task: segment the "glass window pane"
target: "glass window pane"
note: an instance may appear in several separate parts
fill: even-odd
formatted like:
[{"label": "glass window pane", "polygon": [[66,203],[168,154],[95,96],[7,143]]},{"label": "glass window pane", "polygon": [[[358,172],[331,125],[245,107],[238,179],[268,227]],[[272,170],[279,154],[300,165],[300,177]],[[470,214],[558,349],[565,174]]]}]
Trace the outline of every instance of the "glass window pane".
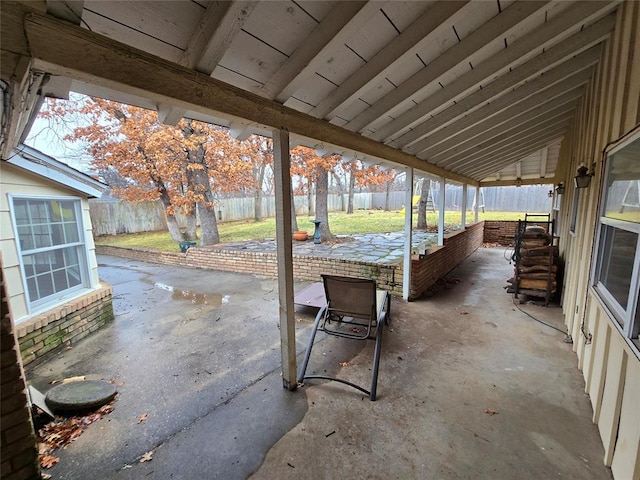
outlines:
[{"label": "glass window pane", "polygon": [[636,223],[640,223],[640,138],[620,150],[610,157],[610,164],[607,179],[607,190],[604,216]]},{"label": "glass window pane", "polygon": [[39,296],[36,284],[36,281],[34,277],[27,279],[27,286],[29,294],[30,301],[34,301],[39,300],[40,296]]},{"label": "glass window pane", "polygon": [[599,280],[624,310],[626,310],[629,296],[629,289],[633,272],[633,266],[638,238],[638,234],[612,227],[607,225],[603,225],[603,231],[601,261]]},{"label": "glass window pane", "polygon": [[52,274],[49,272],[36,276],[36,279],[39,293],[41,298],[51,295],[55,292],[54,287]]},{"label": "glass window pane", "polygon": [[64,235],[64,228],[63,224],[59,223],[51,224],[52,241],[52,245],[61,245],[66,243]]},{"label": "glass window pane", "polygon": [[79,237],[77,225],[74,223],[65,223],[64,227],[66,243],[72,243],[79,242]]},{"label": "glass window pane", "polygon": [[15,199],[14,202],[14,214],[17,225],[23,225],[28,224],[28,220],[27,201],[23,199]]}]

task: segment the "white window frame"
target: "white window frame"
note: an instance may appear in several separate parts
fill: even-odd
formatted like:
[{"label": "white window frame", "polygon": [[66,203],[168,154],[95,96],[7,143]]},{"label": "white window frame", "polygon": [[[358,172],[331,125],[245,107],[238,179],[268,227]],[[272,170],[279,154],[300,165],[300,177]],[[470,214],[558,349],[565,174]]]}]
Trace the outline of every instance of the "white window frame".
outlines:
[{"label": "white window frame", "polygon": [[[83,217],[82,198],[73,196],[59,196],[16,194],[9,194],[10,214],[15,237],[15,241],[20,267],[28,315],[32,315],[81,294],[90,288],[89,262],[88,257],[89,253],[86,241]],[[57,201],[73,202],[78,236],[78,241],[45,247],[27,249],[23,249],[20,240],[19,232],[15,214],[15,200],[29,200],[50,202]],[[81,283],[39,299],[32,300],[29,290],[24,260],[25,256],[40,253],[45,253],[68,248],[75,248],[78,259],[80,278]]]},{"label": "white window frame", "polygon": [[[609,175],[611,163],[611,156],[640,139],[640,132],[626,141],[607,152],[604,171],[601,181],[601,194],[598,207],[599,213],[594,260],[591,271],[591,283],[593,290],[615,321],[613,322],[630,345],[640,352],[640,321],[637,317],[636,312],[640,307],[638,304],[640,299],[640,223],[636,223],[617,219],[604,216],[608,192],[607,181]],[[627,302],[625,306],[620,304],[603,284],[599,281],[605,252],[603,241],[605,227],[611,227],[623,231],[634,233],[638,235]]]},{"label": "white window frame", "polygon": [[582,189],[574,188],[573,202],[571,208],[570,226],[569,230],[572,235],[576,235],[577,229],[578,217],[580,201],[580,190]]}]

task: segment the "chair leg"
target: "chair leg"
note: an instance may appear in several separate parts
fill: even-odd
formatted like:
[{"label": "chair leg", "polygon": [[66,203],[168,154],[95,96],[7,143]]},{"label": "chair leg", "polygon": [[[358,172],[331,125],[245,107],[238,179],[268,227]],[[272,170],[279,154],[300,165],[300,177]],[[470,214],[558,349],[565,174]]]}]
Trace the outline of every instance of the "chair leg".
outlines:
[{"label": "chair leg", "polygon": [[375,401],[376,399],[378,374],[382,343],[383,325],[383,321],[378,321],[377,325],[373,364],[372,381],[370,392],[370,400]]},{"label": "chair leg", "polygon": [[303,382],[306,371],[310,357],[312,348],[314,344],[315,338],[319,324],[323,316],[326,309],[326,306],[321,308],[316,317],[312,330],[308,345],[306,350],[305,357],[303,363],[302,368],[298,376],[298,382],[301,383]]}]

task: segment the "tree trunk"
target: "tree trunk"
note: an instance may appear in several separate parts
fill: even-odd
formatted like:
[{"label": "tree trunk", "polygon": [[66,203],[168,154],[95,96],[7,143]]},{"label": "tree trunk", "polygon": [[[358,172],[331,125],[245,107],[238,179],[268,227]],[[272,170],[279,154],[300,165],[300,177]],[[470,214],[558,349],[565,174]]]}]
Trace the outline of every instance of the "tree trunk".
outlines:
[{"label": "tree trunk", "polygon": [[331,240],[333,236],[330,230],[328,218],[328,172],[321,167],[318,167],[316,185],[316,220],[321,221],[320,227],[321,241]]},{"label": "tree trunk", "polygon": [[[427,183],[428,179],[422,182],[422,186],[418,209],[417,230],[426,230],[427,228],[426,214],[429,189]],[[412,206],[408,207],[412,209]]]},{"label": "tree trunk", "polygon": [[197,224],[196,205],[194,202],[190,208],[190,212],[186,214],[186,230],[183,237],[185,241],[195,241],[197,238]]},{"label": "tree trunk", "polygon": [[264,165],[257,166],[257,171],[254,165],[254,178],[256,178],[256,182],[254,194],[254,199],[255,203],[254,208],[254,218],[257,223],[263,221],[262,208],[263,189],[262,187],[264,180],[265,176],[266,166]]},{"label": "tree trunk", "polygon": [[336,172],[332,170],[332,175],[336,183],[340,197],[340,205],[341,211],[345,211],[345,207],[344,188],[342,181],[340,177]]},{"label": "tree trunk", "polygon": [[297,220],[296,210],[295,203],[295,197],[293,193],[293,188],[291,188],[291,213],[292,231],[295,232],[299,230]]},{"label": "tree trunk", "polygon": [[355,175],[351,172],[349,180],[348,197],[347,214],[353,214],[354,212],[354,201],[355,179]]},{"label": "tree trunk", "polygon": [[307,193],[308,210],[308,214],[309,216],[313,216],[315,212],[314,205],[312,199],[312,191],[313,183],[309,182]]},{"label": "tree trunk", "polygon": [[387,182],[386,186],[385,197],[384,211],[390,211],[390,196],[391,188],[394,182],[394,179],[390,180],[392,181]]}]

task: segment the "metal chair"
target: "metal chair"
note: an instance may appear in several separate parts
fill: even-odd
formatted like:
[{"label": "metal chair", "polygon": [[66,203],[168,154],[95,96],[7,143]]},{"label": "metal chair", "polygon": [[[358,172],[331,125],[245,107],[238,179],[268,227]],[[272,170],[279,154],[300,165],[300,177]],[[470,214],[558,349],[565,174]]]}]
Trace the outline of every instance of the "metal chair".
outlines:
[{"label": "metal chair", "polygon": [[[327,275],[322,275],[326,300],[326,304],[320,309],[316,317],[300,374],[298,378],[299,384],[309,379],[322,379],[336,381],[352,387],[368,395],[371,401],[376,400],[377,383],[383,331],[383,324],[390,325],[390,296],[388,292],[376,288],[375,280],[353,278]],[[354,340],[375,340],[375,346],[370,390],[343,379],[321,375],[305,375],[313,347],[316,334],[318,330],[323,331],[327,334]]]}]

